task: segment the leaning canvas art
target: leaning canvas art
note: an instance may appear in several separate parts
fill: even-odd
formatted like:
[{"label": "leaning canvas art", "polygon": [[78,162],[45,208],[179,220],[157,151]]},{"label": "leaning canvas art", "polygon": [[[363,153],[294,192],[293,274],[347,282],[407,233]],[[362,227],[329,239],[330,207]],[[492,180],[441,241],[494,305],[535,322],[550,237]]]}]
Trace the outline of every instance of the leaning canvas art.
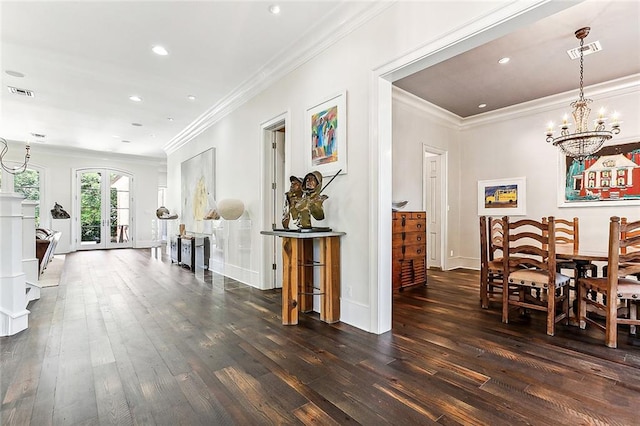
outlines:
[{"label": "leaning canvas art", "polygon": [[215,207],[215,192],[214,188],[215,182],[215,153],[213,148],[211,148],[181,163],[181,184],[182,206],[181,220],[185,225],[186,230],[190,232],[202,232],[202,222],[208,212]]},{"label": "leaning canvas art", "polygon": [[596,206],[601,205],[616,205],[640,203],[640,142],[613,145],[604,147],[594,154],[581,161],[568,157],[564,157],[564,172],[563,205],[579,206],[584,205]]}]

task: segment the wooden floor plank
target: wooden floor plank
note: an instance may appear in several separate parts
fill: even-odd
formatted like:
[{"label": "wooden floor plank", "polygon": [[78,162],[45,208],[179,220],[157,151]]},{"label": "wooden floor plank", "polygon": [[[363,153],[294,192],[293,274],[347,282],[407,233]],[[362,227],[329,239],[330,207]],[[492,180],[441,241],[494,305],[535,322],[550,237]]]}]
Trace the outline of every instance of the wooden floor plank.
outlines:
[{"label": "wooden floor plank", "polygon": [[30,304],[30,328],[16,335],[0,338],[0,425],[32,425],[275,424],[438,424],[442,425],[587,424],[629,425],[636,423],[640,396],[640,343],[621,326],[618,350],[604,347],[604,336],[596,330],[559,325],[555,337],[546,336],[544,315],[514,316],[508,325],[501,322],[499,305],[480,309],[477,271],[428,271],[428,286],[415,286],[393,295],[393,331],[377,336],[341,323],[326,324],[314,313],[300,315],[298,326],[281,326],[280,291],[261,291],[209,272],[199,275],[151,255],[149,250],[120,250],[76,252],[67,256],[60,286],[42,289],[41,299]]}]

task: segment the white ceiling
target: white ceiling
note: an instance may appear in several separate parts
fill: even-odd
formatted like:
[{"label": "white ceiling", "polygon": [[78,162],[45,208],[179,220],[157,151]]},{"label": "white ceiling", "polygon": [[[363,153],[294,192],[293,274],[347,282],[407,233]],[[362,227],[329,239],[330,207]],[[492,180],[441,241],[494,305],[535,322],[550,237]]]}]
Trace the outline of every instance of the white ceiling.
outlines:
[{"label": "white ceiling", "polygon": [[[324,38],[334,25],[344,25],[345,20],[371,9],[373,3],[341,1],[280,2],[283,12],[276,16],[269,13],[267,2],[174,1],[12,2],[0,1],[1,45],[0,138],[153,157],[164,157],[164,147],[215,106],[270,73],[298,51],[304,40],[308,46],[317,35]],[[585,85],[640,72],[640,2],[591,0],[507,36],[399,81],[397,85],[462,117],[578,88],[578,62],[569,60],[565,50],[578,45],[573,32],[581,26],[592,26],[592,31],[586,42],[600,40],[604,51],[585,57]],[[35,98],[9,94],[6,85],[35,91]],[[150,51],[156,43],[165,46],[171,54],[161,58]],[[504,55],[513,58],[507,67],[498,68],[496,61]],[[140,95],[144,102],[135,103],[127,99],[131,95]],[[16,71],[26,76],[20,78],[9,75],[5,71]],[[32,137],[31,132],[47,135],[43,141]],[[482,102],[489,105],[484,111],[478,111],[477,105]],[[197,96],[195,101],[187,100],[188,95]]]}]

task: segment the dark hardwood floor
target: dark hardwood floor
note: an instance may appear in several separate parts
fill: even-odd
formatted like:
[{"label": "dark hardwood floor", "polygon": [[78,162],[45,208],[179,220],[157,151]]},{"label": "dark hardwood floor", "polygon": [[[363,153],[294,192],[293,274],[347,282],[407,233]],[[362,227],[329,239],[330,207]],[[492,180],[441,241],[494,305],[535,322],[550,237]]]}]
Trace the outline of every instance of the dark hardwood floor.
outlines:
[{"label": "dark hardwood floor", "polygon": [[43,289],[41,299],[30,304],[30,328],[14,336],[0,338],[1,425],[78,425],[137,424],[144,425],[379,424],[516,424],[565,425],[604,424],[631,425],[640,423],[640,349],[623,329],[618,350],[605,348],[601,332],[560,325],[556,337],[547,337],[542,315],[502,324],[498,307],[483,311],[479,306],[477,271],[428,272],[429,286],[409,289],[394,296],[393,331],[378,337],[341,323],[330,325],[320,322],[317,315],[302,315],[299,326],[280,325],[280,291],[259,291],[210,273],[202,281],[186,270],[151,256],[149,250],[115,250],[73,253],[67,256],[61,286]]}]

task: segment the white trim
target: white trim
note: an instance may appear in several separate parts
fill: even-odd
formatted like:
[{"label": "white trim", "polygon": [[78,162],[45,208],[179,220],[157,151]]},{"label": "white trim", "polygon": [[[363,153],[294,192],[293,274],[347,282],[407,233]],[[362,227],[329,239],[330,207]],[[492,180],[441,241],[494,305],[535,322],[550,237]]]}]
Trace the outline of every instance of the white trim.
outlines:
[{"label": "white trim", "polygon": [[[370,179],[369,195],[370,231],[369,275],[371,304],[371,327],[364,329],[379,334],[391,329],[391,288],[390,284],[391,248],[390,227],[391,211],[388,207],[391,202],[392,182],[391,165],[392,136],[391,127],[391,102],[392,94],[390,82],[404,77],[494,39],[580,2],[581,1],[554,2],[555,1],[525,1],[511,2],[490,12],[474,21],[466,23],[435,40],[401,57],[373,69],[370,78],[369,114],[371,133],[369,137],[370,154],[369,161],[369,169],[373,175]],[[454,267],[454,258],[449,266]]]},{"label": "white trim", "polygon": [[[441,235],[440,242],[441,266],[443,270],[448,270],[448,235],[448,216],[447,212],[448,200],[448,151],[437,148],[423,143],[422,157],[423,171],[422,181],[424,185],[427,179],[427,162],[425,153],[436,154],[440,156],[440,184],[441,198],[440,215],[441,219],[440,232]],[[427,200],[423,198],[423,209],[426,211]],[[423,186],[422,191],[423,197],[426,191]]]},{"label": "white trim", "polygon": [[[260,229],[264,230],[271,229],[270,216],[268,209],[270,206],[270,188],[271,176],[268,175],[271,167],[267,163],[271,157],[271,152],[270,141],[266,139],[267,132],[273,131],[273,128],[280,123],[284,123],[285,131],[285,142],[284,177],[289,176],[290,169],[289,160],[291,153],[290,131],[288,127],[291,122],[291,113],[289,108],[286,111],[260,124],[261,132],[261,146],[260,155],[261,173],[263,186],[260,192],[260,212],[261,224]],[[262,250],[262,256],[259,267],[260,275],[262,278],[257,281],[262,284],[256,287],[263,289],[273,288],[270,284],[271,279],[266,279],[272,272],[272,260],[274,256],[273,243],[276,237],[261,236]]]},{"label": "white trim", "polygon": [[447,128],[455,130],[461,130],[462,122],[462,118],[417,96],[395,86],[393,86],[393,97],[394,101],[428,115],[433,122]]},{"label": "white trim", "polygon": [[367,330],[371,327],[367,320],[370,314],[371,309],[368,305],[360,303],[348,298],[341,297],[340,302],[340,321],[344,323],[349,324],[357,328],[364,330]]}]

